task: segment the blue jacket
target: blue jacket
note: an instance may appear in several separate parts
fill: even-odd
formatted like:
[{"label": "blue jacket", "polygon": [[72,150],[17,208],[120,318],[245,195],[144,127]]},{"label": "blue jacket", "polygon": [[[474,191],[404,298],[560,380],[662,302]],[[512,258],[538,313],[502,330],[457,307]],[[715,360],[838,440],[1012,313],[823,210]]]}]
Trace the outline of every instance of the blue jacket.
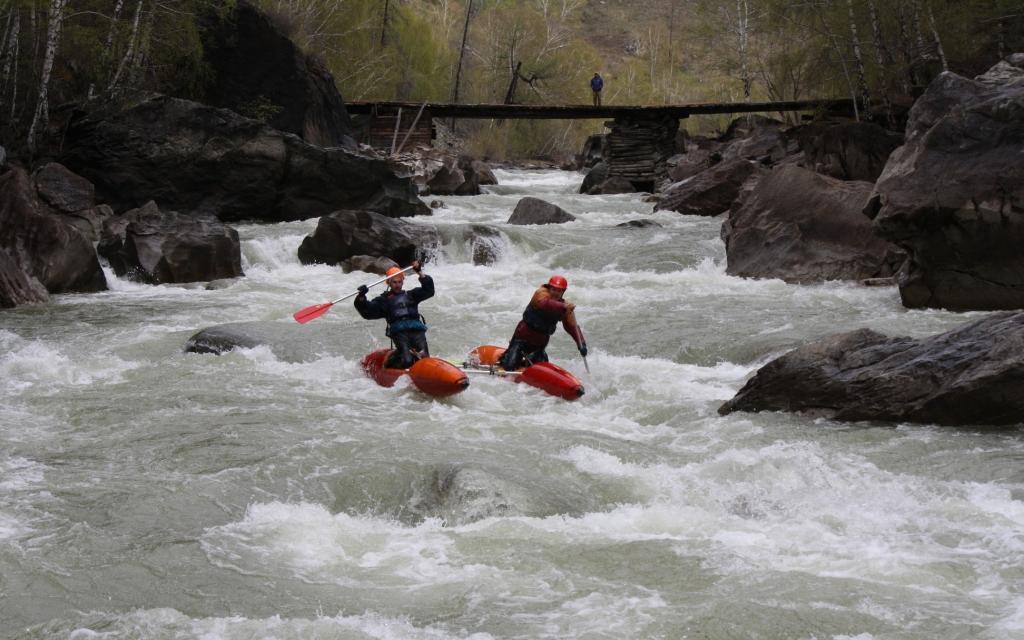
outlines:
[{"label": "blue jacket", "polygon": [[593,91],[601,91],[603,87],[603,80],[600,76],[596,76],[591,78],[590,85]]}]

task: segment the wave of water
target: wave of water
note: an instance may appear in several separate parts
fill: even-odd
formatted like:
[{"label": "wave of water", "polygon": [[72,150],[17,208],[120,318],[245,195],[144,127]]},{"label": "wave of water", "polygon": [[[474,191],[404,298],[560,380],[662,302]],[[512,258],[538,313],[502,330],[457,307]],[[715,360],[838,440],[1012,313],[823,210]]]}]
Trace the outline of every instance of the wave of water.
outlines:
[{"label": "wave of water", "polygon": [[[382,389],[360,373],[360,356],[386,343],[382,323],[362,321],[346,301],[308,326],[291,322],[294,310],[348,293],[377,276],[298,262],[295,250],[316,221],[240,227],[245,278],[207,284],[151,286],[110,278],[111,292],[57,298],[51,305],[4,311],[0,321],[0,573],[5,579],[0,614],[18,638],[633,638],[666,637],[859,638],[1015,638],[1024,632],[1024,449],[1018,432],[844,423],[787,414],[716,414],[752,371],[775,355],[823,334],[862,327],[918,337],[947,329],[979,315],[905,310],[895,291],[838,283],[804,286],[727,276],[718,220],[656,212],[639,195],[579,196],[580,173],[498,171],[499,184],[478,197],[440,197],[447,207],[414,222],[438,230],[444,240],[428,266],[438,294],[423,304],[433,354],[459,359],[478,344],[505,344],[533,290],[554,272],[564,274],[590,344],[589,373],[563,331],[552,337],[551,357],[582,378],[588,393],[572,404],[506,380],[478,375],[463,394],[438,402],[404,384]],[[219,356],[182,353],[184,341],[200,327],[241,321],[259,321],[275,343]],[[579,217],[568,225],[516,227],[505,223],[519,197],[548,198]],[[471,224],[492,227],[496,263],[477,266],[465,235]],[[653,219],[660,227],[620,228],[618,222]]]}]

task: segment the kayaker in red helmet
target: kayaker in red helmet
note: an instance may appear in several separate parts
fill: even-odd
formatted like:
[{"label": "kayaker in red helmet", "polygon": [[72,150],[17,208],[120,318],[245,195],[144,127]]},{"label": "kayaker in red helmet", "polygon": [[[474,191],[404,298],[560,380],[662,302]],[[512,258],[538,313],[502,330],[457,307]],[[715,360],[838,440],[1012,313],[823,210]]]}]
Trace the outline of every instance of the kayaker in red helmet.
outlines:
[{"label": "kayaker in red helmet", "polygon": [[372,300],[367,300],[366,295],[368,289],[364,284],[358,288],[359,293],[354,300],[354,307],[364,319],[376,319],[385,318],[388,324],[386,334],[392,341],[394,349],[385,366],[393,368],[409,368],[418,358],[430,356],[425,333],[428,328],[418,310],[418,304],[434,295],[435,291],[432,278],[421,272],[422,265],[415,260],[412,264],[413,269],[418,275],[421,286],[409,291],[403,290],[405,275],[399,267],[391,267],[386,271],[388,290]]},{"label": "kayaker in red helmet", "polygon": [[513,370],[532,364],[549,361],[545,350],[550,338],[555,332],[559,322],[575,342],[582,356],[587,356],[587,346],[582,332],[577,324],[574,313],[575,304],[562,299],[567,287],[567,281],[562,275],[553,275],[549,280],[535,291],[516,328],[508,347],[499,360],[499,365],[506,370]]}]

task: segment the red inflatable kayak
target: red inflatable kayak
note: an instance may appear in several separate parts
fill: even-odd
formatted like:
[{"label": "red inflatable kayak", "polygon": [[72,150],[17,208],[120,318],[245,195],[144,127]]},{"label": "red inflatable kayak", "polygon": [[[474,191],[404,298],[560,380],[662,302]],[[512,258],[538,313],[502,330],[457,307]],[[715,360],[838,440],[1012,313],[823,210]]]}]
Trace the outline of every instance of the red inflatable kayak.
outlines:
[{"label": "red inflatable kayak", "polygon": [[506,348],[490,345],[484,345],[476,348],[470,352],[464,365],[467,369],[485,371],[498,375],[512,378],[517,382],[522,382],[542,390],[552,395],[568,400],[575,400],[584,395],[584,388],[579,379],[563,368],[548,362],[534,364],[514,372],[509,372],[498,367],[498,360]]},{"label": "red inflatable kayak", "polygon": [[380,349],[367,354],[360,362],[365,373],[380,385],[386,387],[392,387],[402,375],[408,375],[416,388],[429,395],[437,397],[451,396],[464,390],[470,385],[466,373],[448,362],[434,357],[421,358],[408,369],[387,368],[385,364],[393,349]]}]

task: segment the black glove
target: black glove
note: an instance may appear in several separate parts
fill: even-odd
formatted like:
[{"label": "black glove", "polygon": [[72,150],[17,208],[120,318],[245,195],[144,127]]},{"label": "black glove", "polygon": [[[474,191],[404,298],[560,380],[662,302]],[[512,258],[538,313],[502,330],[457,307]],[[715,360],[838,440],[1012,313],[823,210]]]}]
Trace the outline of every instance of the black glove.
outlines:
[{"label": "black glove", "polygon": [[584,343],[579,346],[579,351],[582,357],[586,357],[588,353],[588,349],[586,344]]},{"label": "black glove", "polygon": [[417,275],[421,275],[422,264],[418,261],[413,261],[412,266],[414,271]]},{"label": "black glove", "polygon": [[357,289],[359,296],[364,296],[368,293],[369,289],[366,285],[360,285]]}]

